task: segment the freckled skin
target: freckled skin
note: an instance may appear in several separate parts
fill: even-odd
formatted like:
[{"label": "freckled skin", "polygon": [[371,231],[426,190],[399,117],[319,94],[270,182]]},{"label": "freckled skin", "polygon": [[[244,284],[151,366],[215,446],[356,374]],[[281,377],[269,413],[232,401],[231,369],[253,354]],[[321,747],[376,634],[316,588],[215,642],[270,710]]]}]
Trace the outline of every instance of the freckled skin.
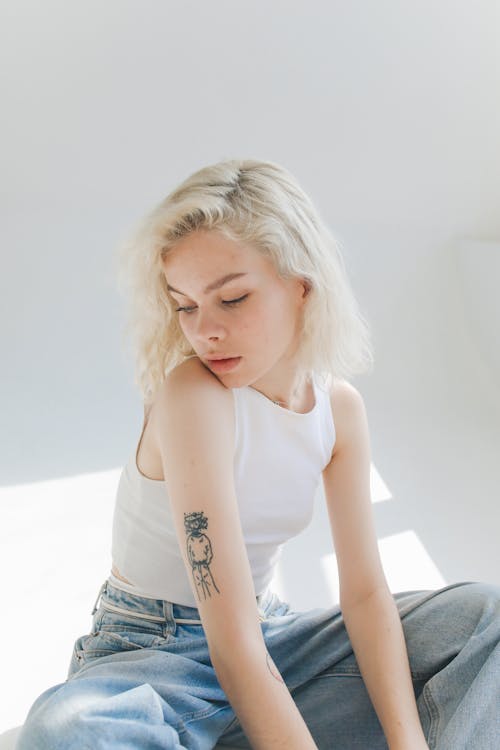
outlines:
[{"label": "freckled skin", "polygon": [[[172,308],[191,307],[191,312],[177,312],[180,327],[186,340],[203,362],[214,352],[227,356],[241,356],[241,361],[236,368],[225,373],[216,373],[216,377],[229,389],[250,384],[273,400],[290,401],[302,380],[301,363],[297,361],[297,350],[302,334],[302,319],[309,286],[306,280],[296,277],[284,278],[278,272],[272,260],[251,244],[231,240],[216,230],[195,230],[176,242],[163,260],[162,269],[169,285],[182,293],[171,291]],[[222,288],[208,294],[204,293],[204,287],[229,271],[246,273],[243,278],[231,281]],[[225,303],[247,294],[247,298],[236,306],[230,306]]]}]

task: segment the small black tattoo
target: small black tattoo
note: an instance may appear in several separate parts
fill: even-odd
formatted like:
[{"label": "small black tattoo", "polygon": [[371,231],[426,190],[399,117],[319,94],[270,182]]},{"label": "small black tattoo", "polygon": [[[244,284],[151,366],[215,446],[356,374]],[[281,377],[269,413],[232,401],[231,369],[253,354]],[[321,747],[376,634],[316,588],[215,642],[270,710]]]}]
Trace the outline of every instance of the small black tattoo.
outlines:
[{"label": "small black tattoo", "polygon": [[278,681],[284,684],[284,681],[282,677],[278,671],[275,665],[268,652],[266,652],[266,660],[268,668],[272,676]]},{"label": "small black tattoo", "polygon": [[209,566],[213,558],[212,546],[209,538],[203,531],[207,529],[208,525],[208,520],[202,512],[193,512],[188,514],[184,512],[184,523],[187,536],[187,553],[192,569],[193,578],[199,599],[201,600],[201,596],[200,592],[203,592],[205,599],[211,596],[211,591],[212,587],[220,594],[211,572]]}]

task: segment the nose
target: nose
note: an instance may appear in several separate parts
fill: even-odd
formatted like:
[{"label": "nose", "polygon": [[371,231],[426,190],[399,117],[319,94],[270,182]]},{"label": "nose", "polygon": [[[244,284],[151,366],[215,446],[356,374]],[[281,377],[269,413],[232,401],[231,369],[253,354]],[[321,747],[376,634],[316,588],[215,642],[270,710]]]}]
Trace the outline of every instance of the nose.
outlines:
[{"label": "nose", "polygon": [[225,328],[220,320],[220,316],[215,313],[206,311],[205,313],[199,308],[196,316],[195,331],[195,335],[198,340],[203,341],[211,340],[215,338],[221,340],[225,339]]}]

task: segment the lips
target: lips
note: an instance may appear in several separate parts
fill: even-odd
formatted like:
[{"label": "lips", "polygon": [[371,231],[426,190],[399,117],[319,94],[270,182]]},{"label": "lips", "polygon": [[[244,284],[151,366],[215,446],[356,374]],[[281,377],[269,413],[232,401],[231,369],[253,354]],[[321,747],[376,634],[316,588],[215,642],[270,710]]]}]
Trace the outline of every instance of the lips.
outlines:
[{"label": "lips", "polygon": [[207,362],[208,366],[214,371],[220,373],[226,373],[231,371],[238,367],[241,360],[241,356],[236,357],[213,359],[208,359]]},{"label": "lips", "polygon": [[218,357],[208,357],[207,360],[210,361],[219,361],[229,359],[235,359],[238,357],[232,356],[220,356]]}]

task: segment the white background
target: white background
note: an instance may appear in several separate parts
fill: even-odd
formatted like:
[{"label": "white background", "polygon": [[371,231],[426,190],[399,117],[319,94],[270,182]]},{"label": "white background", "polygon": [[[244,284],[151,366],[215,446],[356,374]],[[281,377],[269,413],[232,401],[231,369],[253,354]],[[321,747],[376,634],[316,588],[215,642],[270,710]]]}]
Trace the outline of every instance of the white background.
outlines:
[{"label": "white background", "polygon": [[[1,368],[0,567],[3,606],[1,624],[3,698],[0,704],[0,730],[22,722],[31,703],[46,687],[64,680],[74,639],[89,630],[92,603],[110,568],[110,525],[118,473],[136,445],[142,425],[142,405],[133,382],[133,366],[122,339],[123,310],[113,277],[112,250],[135,222],[193,170],[224,158],[253,157],[279,162],[297,177],[341,242],[351,282],[374,334],[376,365],[372,374],[352,379],[365,398],[371,431],[373,508],[385,567],[392,590],[434,587],[461,580],[500,581],[498,458],[500,453],[499,323],[496,290],[500,276],[500,104],[499,5],[493,0],[441,0],[360,2],[104,0],[69,1],[4,0],[0,5],[2,195],[0,301]],[[320,491],[312,527],[286,547],[276,578],[276,588],[297,607],[327,606],[337,600],[335,560]]]}]

